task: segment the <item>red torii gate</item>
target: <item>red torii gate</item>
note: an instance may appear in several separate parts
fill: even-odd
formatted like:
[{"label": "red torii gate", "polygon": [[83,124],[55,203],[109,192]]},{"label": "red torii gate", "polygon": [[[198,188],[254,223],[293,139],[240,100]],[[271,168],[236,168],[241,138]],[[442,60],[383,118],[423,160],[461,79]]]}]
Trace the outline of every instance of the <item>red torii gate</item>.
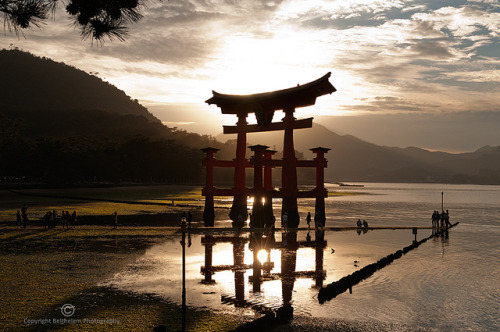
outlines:
[{"label": "red torii gate", "polygon": [[[207,154],[204,163],[206,170],[206,186],[202,193],[206,198],[204,216],[205,225],[213,226],[214,217],[213,196],[230,196],[234,197],[229,217],[235,222],[247,219],[247,198],[249,191],[245,184],[245,169],[254,166],[254,187],[252,191],[260,197],[255,197],[254,202],[260,202],[262,197],[266,198],[265,205],[270,204],[268,198],[275,197],[282,197],[282,213],[286,213],[288,217],[288,227],[298,227],[299,219],[297,204],[297,197],[317,197],[316,212],[321,216],[324,223],[324,198],[327,194],[323,184],[323,170],[317,172],[316,188],[313,193],[299,193],[297,186],[297,167],[326,167],[326,160],[323,155],[330,149],[320,148],[312,149],[318,156],[312,161],[298,161],[295,156],[293,136],[293,129],[312,128],[312,118],[296,120],[293,114],[296,108],[314,105],[317,97],[337,91],[328,80],[332,73],[328,73],[322,77],[306,84],[287,89],[264,93],[248,95],[231,95],[221,94],[213,91],[213,97],[207,100],[207,104],[214,104],[221,108],[222,114],[235,114],[238,118],[236,126],[223,126],[224,134],[237,134],[236,159],[229,161],[216,160],[213,155],[219,150],[211,148],[201,149]],[[255,146],[251,148],[255,153],[252,164],[246,157],[246,133],[272,131],[284,130],[283,160],[271,160],[272,153],[264,146]],[[234,188],[223,190],[215,188],[213,182],[213,167],[234,167]],[[279,192],[274,191],[270,187],[270,180],[269,176],[271,167],[282,167],[282,186]],[[272,122],[275,110],[283,110],[285,116],[281,122]],[[255,113],[257,120],[257,124],[248,125],[246,119],[249,113]],[[318,211],[318,199],[320,207],[322,199],[323,211]],[[262,166],[264,170],[264,187],[262,183]],[[258,220],[257,225],[262,225],[266,221]],[[254,212],[259,213],[259,206]],[[317,182],[321,181],[321,189]]]}]

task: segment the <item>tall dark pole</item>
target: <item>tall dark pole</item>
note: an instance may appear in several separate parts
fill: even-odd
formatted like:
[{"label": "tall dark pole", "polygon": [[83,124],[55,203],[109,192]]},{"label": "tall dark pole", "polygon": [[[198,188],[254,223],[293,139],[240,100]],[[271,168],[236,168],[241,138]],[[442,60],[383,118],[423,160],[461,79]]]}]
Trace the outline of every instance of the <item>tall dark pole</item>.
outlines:
[{"label": "tall dark pole", "polygon": [[443,192],[441,193],[442,197],[442,213],[444,210],[444,193]]},{"label": "tall dark pole", "polygon": [[185,332],[186,330],[186,295],[185,274],[185,247],[186,243],[185,239],[186,235],[186,223],[184,219],[181,224],[182,236],[181,242],[182,250],[182,331]]}]

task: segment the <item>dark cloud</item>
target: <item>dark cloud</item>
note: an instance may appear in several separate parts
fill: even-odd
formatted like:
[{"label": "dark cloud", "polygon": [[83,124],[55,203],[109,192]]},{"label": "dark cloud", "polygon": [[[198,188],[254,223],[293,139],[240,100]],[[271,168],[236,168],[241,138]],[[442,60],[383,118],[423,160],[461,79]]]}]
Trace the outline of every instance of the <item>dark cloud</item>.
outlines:
[{"label": "dark cloud", "polygon": [[361,103],[353,105],[347,105],[340,108],[347,111],[368,112],[391,113],[421,112],[439,108],[439,104],[417,102],[409,99],[387,96],[378,96],[371,98],[363,98],[357,99]]},{"label": "dark cloud", "polygon": [[94,49],[95,53],[108,55],[127,61],[150,61],[190,68],[202,67],[205,62],[219,49],[224,41],[223,37],[233,33],[241,32],[250,33],[259,38],[269,38],[273,35],[261,28],[262,22],[268,20],[270,15],[274,12],[281,1],[253,1],[249,2],[233,1],[167,1],[154,8],[144,10],[144,19],[135,26],[126,42],[120,44],[116,43],[108,45],[102,49]]},{"label": "dark cloud", "polygon": [[437,40],[415,39],[410,41],[411,46],[409,46],[409,50],[413,52],[420,58],[430,58],[440,60],[445,60],[454,57],[450,50],[450,46],[448,46],[448,43],[442,40]]}]

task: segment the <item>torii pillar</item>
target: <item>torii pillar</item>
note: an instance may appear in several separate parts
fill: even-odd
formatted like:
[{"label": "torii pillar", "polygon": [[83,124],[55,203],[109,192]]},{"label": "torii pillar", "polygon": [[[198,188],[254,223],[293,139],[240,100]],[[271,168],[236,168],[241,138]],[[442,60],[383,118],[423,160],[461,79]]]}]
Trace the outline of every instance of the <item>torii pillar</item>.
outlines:
[{"label": "torii pillar", "polygon": [[329,194],[324,186],[324,170],[327,166],[327,161],[324,156],[331,149],[321,147],[317,147],[309,150],[316,154],[316,158],[314,159],[316,163],[316,184],[315,191],[316,195],[315,210],[316,219],[321,225],[323,228],[325,225],[326,218],[325,209],[325,198]]},{"label": "torii pillar", "polygon": [[298,194],[297,179],[297,169],[296,171],[297,160],[295,154],[293,135],[294,123],[295,119],[293,115],[295,109],[291,107],[284,109],[285,115],[283,120],[284,126],[283,162],[282,173],[282,190],[283,194],[282,203],[282,214],[287,213],[288,217],[288,227],[297,228],[300,221],[298,212],[297,199]]},{"label": "torii pillar", "polygon": [[247,206],[247,192],[245,180],[246,180],[245,171],[247,162],[246,155],[246,127],[247,123],[246,120],[248,113],[239,113],[238,115],[237,130],[237,142],[234,175],[234,183],[233,192],[234,190],[233,203],[229,215],[230,219],[237,223],[241,217],[244,222],[248,217]]},{"label": "torii pillar", "polygon": [[253,163],[254,171],[254,180],[253,193],[254,197],[253,210],[253,217],[251,221],[251,227],[258,228],[262,228],[265,223],[265,210],[264,205],[266,197],[264,192],[263,179],[263,168],[264,154],[268,147],[263,145],[254,145],[249,148],[255,153],[251,160],[251,166]]},{"label": "torii pillar", "polygon": [[214,193],[215,189],[214,184],[214,154],[220,150],[218,149],[209,147],[200,150],[206,154],[206,155],[203,161],[203,165],[206,169],[206,182],[204,190],[203,188],[203,193],[205,196],[205,206],[203,214],[204,226],[209,227],[214,226],[215,215],[214,206]]},{"label": "torii pillar", "polygon": [[[274,220],[273,210],[272,203],[272,194],[273,188],[272,181],[272,171],[273,167],[267,163],[264,167],[264,187],[265,191],[264,198],[265,199],[264,204],[264,226],[269,227],[273,226]],[[267,161],[271,161],[273,155],[277,152],[273,150],[266,150],[264,153],[264,159]]]}]

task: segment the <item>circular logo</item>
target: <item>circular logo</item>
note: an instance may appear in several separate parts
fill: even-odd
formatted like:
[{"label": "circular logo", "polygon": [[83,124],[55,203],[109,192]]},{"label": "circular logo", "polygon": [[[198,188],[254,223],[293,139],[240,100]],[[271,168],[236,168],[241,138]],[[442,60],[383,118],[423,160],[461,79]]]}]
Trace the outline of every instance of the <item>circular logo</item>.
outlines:
[{"label": "circular logo", "polygon": [[74,313],[75,311],[75,307],[71,304],[64,304],[61,308],[61,312],[63,316],[67,317],[71,317]]}]

